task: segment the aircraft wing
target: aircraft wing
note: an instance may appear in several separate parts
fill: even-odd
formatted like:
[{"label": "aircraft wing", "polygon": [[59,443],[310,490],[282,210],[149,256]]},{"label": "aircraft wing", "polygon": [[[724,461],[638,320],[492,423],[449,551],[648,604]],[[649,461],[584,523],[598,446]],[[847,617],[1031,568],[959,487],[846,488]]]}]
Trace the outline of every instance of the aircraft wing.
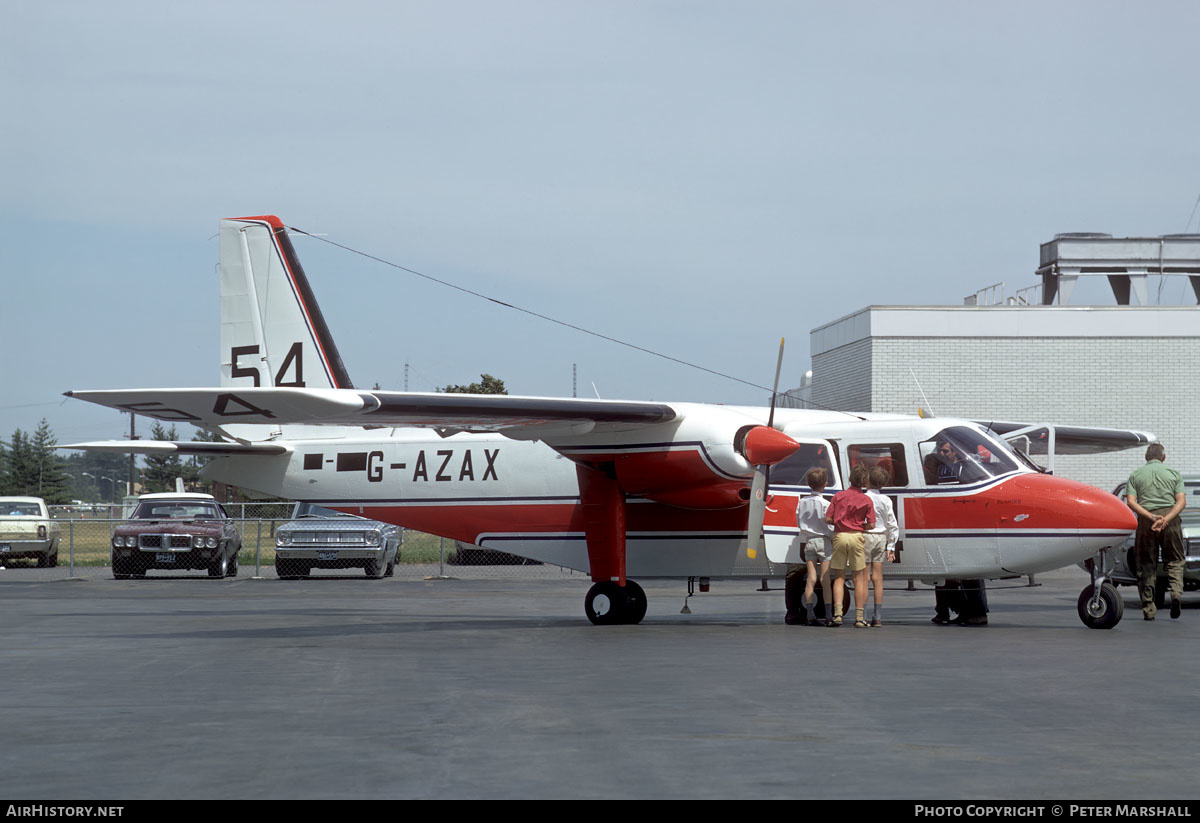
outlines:
[{"label": "aircraft wing", "polygon": [[[1157,439],[1154,434],[1145,431],[1107,428],[1054,425],[1056,454],[1096,454],[1146,446]],[[1038,424],[1003,421],[975,421],[980,425],[1002,436],[1024,429],[1036,428]],[[1045,445],[1039,452],[1036,435],[1032,439],[1033,453],[1045,453]]]},{"label": "aircraft wing", "polygon": [[114,441],[96,441],[74,444],[60,445],[55,448],[71,450],[71,449],[128,454],[163,455],[170,454],[207,456],[212,457],[236,455],[259,455],[268,456],[286,453],[290,451],[285,445],[267,443],[235,443],[198,441],[180,442],[149,440],[116,440]]},{"label": "aircraft wing", "polygon": [[648,402],[440,393],[415,393],[345,389],[313,389],[290,387],[251,387],[243,388],[178,388],[66,392],[67,396],[168,422],[187,422],[201,427],[234,424],[289,424],[379,427],[425,427],[446,431],[493,431],[519,439],[533,439],[557,433],[583,434],[595,430],[627,430],[671,421],[679,415],[667,404]]}]

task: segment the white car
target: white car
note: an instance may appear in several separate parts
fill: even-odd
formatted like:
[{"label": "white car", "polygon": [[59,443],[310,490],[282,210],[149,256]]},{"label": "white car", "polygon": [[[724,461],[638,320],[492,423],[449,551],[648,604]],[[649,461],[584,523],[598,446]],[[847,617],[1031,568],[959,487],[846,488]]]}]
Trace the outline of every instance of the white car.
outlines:
[{"label": "white car", "polygon": [[378,578],[392,575],[399,553],[399,528],[393,525],[335,511],[308,503],[297,503],[292,521],[282,524],[276,531],[276,573],[281,578],[306,577],[313,568],[337,569],[363,568],[368,577]]},{"label": "white car", "polygon": [[60,538],[60,524],[50,518],[45,500],[34,497],[0,497],[0,563],[12,558],[35,558],[39,567],[57,567]]}]

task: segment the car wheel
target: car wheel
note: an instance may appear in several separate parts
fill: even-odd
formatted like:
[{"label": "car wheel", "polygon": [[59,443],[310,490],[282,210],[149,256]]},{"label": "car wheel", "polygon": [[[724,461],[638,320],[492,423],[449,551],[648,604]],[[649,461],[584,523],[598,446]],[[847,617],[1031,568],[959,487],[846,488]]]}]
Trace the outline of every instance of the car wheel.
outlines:
[{"label": "car wheel", "polygon": [[386,577],[393,577],[396,559],[394,555],[388,563],[384,575]]},{"label": "car wheel", "polygon": [[384,576],[385,567],[382,558],[367,560],[364,565],[364,569],[367,577],[374,579],[378,579]]},{"label": "car wheel", "polygon": [[223,578],[228,575],[229,559],[226,555],[222,555],[219,559],[213,562],[208,568],[208,576],[214,578]]},{"label": "car wheel", "polygon": [[229,565],[228,576],[237,578],[239,569],[237,553],[234,553],[231,558]]},{"label": "car wheel", "polygon": [[1077,604],[1079,616],[1083,623],[1090,628],[1097,629],[1112,629],[1123,617],[1124,602],[1114,587],[1106,583],[1101,586],[1099,599],[1095,604],[1091,603],[1095,585],[1089,585],[1082,591]]}]

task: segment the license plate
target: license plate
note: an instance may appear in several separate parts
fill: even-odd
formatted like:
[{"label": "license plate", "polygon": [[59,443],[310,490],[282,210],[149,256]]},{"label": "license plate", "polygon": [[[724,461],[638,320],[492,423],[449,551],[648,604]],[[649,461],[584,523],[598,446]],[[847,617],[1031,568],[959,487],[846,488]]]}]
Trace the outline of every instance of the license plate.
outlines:
[{"label": "license plate", "polygon": [[327,561],[333,561],[338,559],[338,552],[334,551],[318,551],[317,556],[318,560]]},{"label": "license plate", "polygon": [[158,552],[155,556],[155,563],[172,564],[176,563],[176,557],[173,553],[167,552]]}]

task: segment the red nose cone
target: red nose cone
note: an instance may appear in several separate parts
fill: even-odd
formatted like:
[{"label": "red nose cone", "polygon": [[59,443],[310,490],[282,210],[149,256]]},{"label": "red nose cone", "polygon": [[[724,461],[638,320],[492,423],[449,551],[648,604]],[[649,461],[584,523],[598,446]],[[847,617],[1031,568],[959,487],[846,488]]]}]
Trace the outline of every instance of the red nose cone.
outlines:
[{"label": "red nose cone", "polygon": [[789,436],[770,427],[764,426],[757,426],[747,433],[744,443],[744,453],[748,461],[755,465],[774,465],[789,456],[799,448],[799,444]]},{"label": "red nose cone", "polygon": [[1101,489],[1071,480],[1051,475],[1023,474],[1014,479],[1013,484],[1023,492],[1022,506],[1042,504],[1049,522],[1060,518],[1080,529],[1133,532],[1137,525],[1136,517],[1123,499]]},{"label": "red nose cone", "polygon": [[1093,487],[1086,487],[1090,494],[1080,494],[1080,525],[1085,527],[1129,531],[1135,531],[1137,527],[1137,518],[1123,498]]}]

